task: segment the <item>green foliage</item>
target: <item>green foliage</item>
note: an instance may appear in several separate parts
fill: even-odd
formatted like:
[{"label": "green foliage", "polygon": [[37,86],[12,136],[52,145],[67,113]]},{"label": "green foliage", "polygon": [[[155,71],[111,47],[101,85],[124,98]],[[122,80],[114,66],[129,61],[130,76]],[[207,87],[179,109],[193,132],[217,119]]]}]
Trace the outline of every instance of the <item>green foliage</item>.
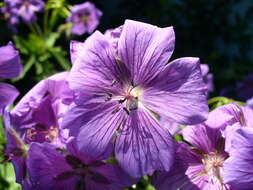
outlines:
[{"label": "green foliage", "polygon": [[13,166],[11,163],[8,163],[4,164],[0,164],[0,189],[3,190],[21,190],[21,186],[15,182],[16,178],[15,179],[15,174]]},{"label": "green foliage", "polygon": [[234,103],[232,102],[239,104],[243,106],[246,104],[243,102],[238,101],[224,97],[215,97],[213,98],[212,98],[208,100],[208,104],[210,108],[210,110],[213,110],[220,106],[231,103]]},{"label": "green foliage", "polygon": [[[66,33],[66,37],[70,36],[70,30],[72,25],[69,23],[64,23],[69,14],[70,5],[64,0],[48,0],[48,1],[45,7],[45,11],[43,21],[43,25],[41,21],[27,25],[30,31],[27,35],[23,35],[19,34],[13,36],[13,41],[15,42],[16,48],[20,51],[22,59],[22,63],[24,64],[24,71],[20,77],[11,81],[16,82],[26,77],[26,74],[31,71],[35,77],[37,81],[49,76],[55,73],[60,70],[70,70],[70,64],[67,57],[68,56],[67,51],[68,48],[62,48],[62,45],[58,45],[57,42],[61,39],[66,38],[62,34]],[[62,20],[63,24],[59,24]],[[63,40],[66,41],[66,39]]]},{"label": "green foliage", "polygon": [[145,175],[144,175],[137,184],[132,186],[133,187],[126,188],[123,190],[155,190],[155,189],[150,183],[152,182],[150,181],[151,179],[149,176]]}]

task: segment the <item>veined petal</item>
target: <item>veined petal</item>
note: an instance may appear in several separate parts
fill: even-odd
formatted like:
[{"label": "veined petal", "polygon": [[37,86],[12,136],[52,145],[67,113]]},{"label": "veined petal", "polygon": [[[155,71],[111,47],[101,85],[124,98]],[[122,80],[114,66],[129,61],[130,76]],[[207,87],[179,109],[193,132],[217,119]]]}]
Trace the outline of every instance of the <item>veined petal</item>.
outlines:
[{"label": "veined petal", "polygon": [[174,153],[174,148],[172,139],[168,131],[160,126],[156,118],[154,118],[148,111],[141,109],[131,111],[129,116],[126,122],[119,130],[119,137],[117,137],[115,151],[116,157],[120,164],[123,169],[130,175],[137,178],[145,174],[151,175],[155,170],[163,170],[168,171],[173,163]]},{"label": "veined petal", "polygon": [[[52,145],[44,143],[43,144],[33,143],[30,147],[27,164],[30,177],[33,186],[33,190],[45,190],[49,189],[60,190],[75,190],[75,185],[79,178],[72,175],[66,175],[73,169],[66,161],[64,157],[60,153],[56,151]],[[64,178],[64,173],[66,174]]]},{"label": "veined petal", "polygon": [[177,148],[175,157],[175,161],[171,170],[172,171],[166,172],[162,171],[158,171],[156,176],[154,179],[153,183],[157,190],[178,190],[176,189],[185,190],[199,190],[201,186],[202,187],[203,187],[203,183],[206,183],[205,179],[202,178],[200,174],[202,173],[203,169],[203,167],[201,163],[201,157],[195,152],[187,145],[183,143],[180,143],[176,144]]},{"label": "veined petal", "polygon": [[199,58],[193,58],[189,57],[187,58],[181,58],[169,63],[159,76],[149,85],[150,87],[144,90],[143,96],[141,100],[146,107],[152,111],[156,113],[162,117],[166,117],[170,120],[180,124],[197,124],[204,121],[207,117],[208,111],[207,99],[206,94],[206,89],[201,73],[199,63]]},{"label": "veined petal", "polygon": [[13,86],[6,83],[0,83],[0,115],[2,114],[4,107],[5,107],[13,103],[13,102],[19,94],[18,90]]},{"label": "veined petal", "polygon": [[234,123],[239,122],[242,126],[244,122],[244,117],[242,107],[237,104],[233,103],[230,104],[227,104],[217,108],[209,113],[208,118],[209,119],[205,122],[209,127],[216,128],[224,129],[226,126],[236,124]]},{"label": "veined petal", "polygon": [[252,143],[253,135],[253,129],[251,128],[246,127],[237,130],[233,137],[233,140],[231,141],[232,145],[233,151],[230,152],[230,157],[225,161],[224,166],[224,172],[223,176],[225,183],[229,184],[233,187],[244,190],[248,190],[252,189],[253,183],[253,172],[252,168],[253,164],[253,141]]},{"label": "veined petal", "polygon": [[120,81],[125,76],[122,76],[120,70],[119,65],[116,61],[112,46],[108,39],[98,31],[91,36],[87,39],[85,43],[85,47],[81,55],[75,62],[70,73],[69,78],[69,82],[70,88],[76,91],[80,91],[90,93],[88,92],[97,93],[106,93],[110,92],[115,87],[114,80]]},{"label": "veined petal", "polygon": [[[103,164],[103,165],[92,167],[91,166],[91,171],[96,173],[106,178],[105,184],[103,186],[103,183],[100,184],[100,187],[105,187],[103,188],[97,189],[99,190],[108,188],[108,190],[117,190],[121,189],[125,187],[128,187],[138,182],[138,180],[132,178],[128,175],[117,165],[107,164]],[[96,183],[93,183],[99,185],[99,179],[95,179],[100,177],[99,176],[92,176],[94,177],[88,180]],[[107,185],[106,182],[106,181],[108,181]]]},{"label": "veined petal", "polygon": [[132,80],[133,78],[134,85],[144,85],[151,81],[163,68],[173,53],[175,40],[174,31],[172,27],[162,28],[157,27],[152,25],[140,22],[130,20],[126,20],[118,43],[118,52],[122,63],[126,65],[131,74]]},{"label": "veined petal", "polygon": [[0,47],[0,79],[8,79],[18,77],[22,70],[22,66],[20,62],[20,58],[19,53],[16,49],[15,51],[13,44],[10,42],[8,45]]},{"label": "veined petal", "polygon": [[63,72],[54,75],[48,78],[41,81],[30,90],[19,102],[14,108],[11,113],[14,114],[20,115],[21,113],[29,111],[29,107],[36,107],[36,106],[45,96],[50,95],[53,102],[54,99],[62,97],[62,99],[70,99],[72,95],[72,93],[70,89],[69,90],[66,80],[67,75],[68,77],[68,72]]},{"label": "veined petal", "polygon": [[112,151],[113,146],[112,144],[113,138],[118,128],[122,125],[127,113],[123,110],[118,108],[117,102],[112,103],[108,103],[99,106],[95,109],[90,111],[90,110],[83,114],[82,117],[84,118],[83,121],[77,124],[81,128],[77,138],[77,144],[80,151],[85,154],[95,157],[99,157],[105,154],[109,156]]},{"label": "veined petal", "polygon": [[204,153],[207,154],[210,152],[215,152],[219,147],[221,151],[223,147],[224,149],[224,141],[222,146],[221,138],[222,139],[221,135],[221,131],[218,129],[209,128],[203,124],[198,124],[200,125],[190,126],[186,126],[182,131],[183,136],[185,140],[192,144],[194,146],[199,149]]}]

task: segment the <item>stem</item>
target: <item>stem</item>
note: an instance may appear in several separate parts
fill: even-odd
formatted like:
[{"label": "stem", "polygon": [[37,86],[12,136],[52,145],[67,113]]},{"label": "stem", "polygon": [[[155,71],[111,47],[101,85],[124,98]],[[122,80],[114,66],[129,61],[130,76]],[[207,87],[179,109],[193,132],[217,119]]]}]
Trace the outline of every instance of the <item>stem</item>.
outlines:
[{"label": "stem", "polygon": [[48,24],[49,12],[47,9],[44,16],[44,31],[46,35],[48,32]]},{"label": "stem", "polygon": [[39,36],[43,36],[43,33],[40,27],[37,23],[33,23],[34,26],[36,30],[39,35]]},{"label": "stem", "polygon": [[28,24],[28,26],[31,32],[37,35],[38,35],[38,34],[35,28],[34,28],[33,24]]}]

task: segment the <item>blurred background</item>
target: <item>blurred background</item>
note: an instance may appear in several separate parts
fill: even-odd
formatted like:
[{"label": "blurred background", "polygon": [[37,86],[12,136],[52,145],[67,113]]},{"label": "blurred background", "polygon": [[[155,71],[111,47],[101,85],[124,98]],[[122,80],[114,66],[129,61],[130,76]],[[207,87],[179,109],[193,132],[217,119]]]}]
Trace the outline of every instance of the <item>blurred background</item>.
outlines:
[{"label": "blurred background", "polygon": [[[125,19],[131,19],[145,22],[162,27],[173,26],[176,34],[176,46],[172,59],[188,56],[195,57],[199,57],[202,63],[209,65],[209,72],[213,74],[214,84],[214,90],[209,97],[220,96],[224,96],[241,101],[245,101],[253,96],[253,0],[95,0],[91,0],[103,13],[97,29],[103,32],[108,29],[117,27],[123,24]],[[14,41],[18,49],[22,49],[21,57],[23,65],[27,65],[34,61],[35,67],[27,68],[25,76],[8,82],[14,84],[21,93],[19,99],[33,86],[40,80],[54,73],[70,68],[69,44],[70,40],[84,41],[89,35],[85,34],[81,36],[68,35],[64,36],[50,36],[50,43],[57,47],[56,51],[55,59],[48,58],[39,44],[40,39],[29,37],[29,29],[27,25],[21,24],[17,26],[18,33],[14,34],[11,30],[7,28],[6,21],[0,15],[0,46],[6,45],[10,41]],[[12,175],[12,168],[8,166],[0,171],[0,184],[9,185],[1,176],[9,176],[10,180],[15,180]],[[65,4],[74,5],[85,2],[82,0],[72,0],[67,1],[59,0]],[[43,13],[38,13],[38,24],[43,24]],[[58,17],[56,23],[64,23],[66,18]],[[31,51],[35,54],[32,58],[28,56]],[[30,47],[25,51],[24,44]],[[23,42],[18,38],[22,35]],[[0,145],[5,139],[0,139]],[[15,189],[15,185],[8,188]],[[61,64],[55,64],[56,60]],[[42,53],[44,57],[41,57]]]}]

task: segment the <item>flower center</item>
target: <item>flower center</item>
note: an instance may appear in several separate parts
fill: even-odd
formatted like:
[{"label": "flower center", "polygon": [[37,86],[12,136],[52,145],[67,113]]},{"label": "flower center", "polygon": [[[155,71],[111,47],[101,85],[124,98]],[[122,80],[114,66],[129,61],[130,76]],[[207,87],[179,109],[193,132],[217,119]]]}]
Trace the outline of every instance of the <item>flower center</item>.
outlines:
[{"label": "flower center", "polygon": [[58,128],[52,126],[48,129],[43,126],[44,125],[37,125],[31,128],[26,131],[26,141],[27,139],[28,143],[30,142],[45,142],[45,141],[50,143],[51,142],[56,138],[58,137]]},{"label": "flower center", "polygon": [[221,183],[222,183],[221,172],[221,170],[223,166],[223,164],[226,158],[222,155],[214,152],[212,152],[204,156],[204,159],[203,157],[202,161],[205,167],[205,171],[209,176],[211,180],[211,182],[217,181],[217,180]]},{"label": "flower center", "polygon": [[81,22],[88,22],[89,20],[89,16],[85,15],[81,17]]},{"label": "flower center", "polygon": [[128,110],[128,112],[134,110],[138,108],[138,104],[141,97],[142,91],[143,90],[138,87],[135,87],[131,86],[126,92],[124,96],[124,100],[126,100],[125,107],[126,110]]}]

